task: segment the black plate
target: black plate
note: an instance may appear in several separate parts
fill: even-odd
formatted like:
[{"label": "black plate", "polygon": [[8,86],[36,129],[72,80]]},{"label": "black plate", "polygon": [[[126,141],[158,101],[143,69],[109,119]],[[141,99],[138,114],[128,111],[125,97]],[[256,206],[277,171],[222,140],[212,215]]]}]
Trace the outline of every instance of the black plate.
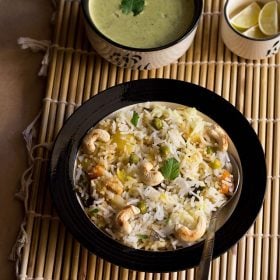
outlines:
[{"label": "black plate", "polygon": [[131,269],[150,272],[166,272],[182,270],[198,265],[202,251],[203,241],[190,247],[173,251],[155,252],[131,249],[113,240],[95,227],[85,214],[81,207],[73,190],[73,171],[76,154],[82,138],[89,129],[109,114],[125,106],[148,101],[163,101],[177,103],[196,108],[211,118],[226,130],[238,151],[242,166],[243,176],[243,186],[239,201],[233,213],[228,220],[217,232],[213,256],[217,257],[225,252],[243,236],[253,223],[263,203],[266,185],[266,168],[263,150],[253,129],[241,113],[227,101],[211,91],[193,84],[174,80],[162,79],[153,79],[128,82],[108,89],[94,97],[81,106],[68,120],[61,130],[55,142],[49,167],[51,195],[59,216],[68,229],[78,241],[95,254],[117,265]]}]

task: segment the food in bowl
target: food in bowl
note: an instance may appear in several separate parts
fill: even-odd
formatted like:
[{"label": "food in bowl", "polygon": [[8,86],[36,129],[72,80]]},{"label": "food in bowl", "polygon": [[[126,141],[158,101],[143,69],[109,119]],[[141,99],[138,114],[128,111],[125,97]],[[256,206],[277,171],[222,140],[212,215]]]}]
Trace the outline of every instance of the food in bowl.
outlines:
[{"label": "food in bowl", "polygon": [[223,129],[207,118],[194,108],[186,107],[178,104],[171,106],[157,102],[148,102],[127,107],[118,111],[102,120],[85,135],[80,146],[76,160],[74,174],[75,189],[82,206],[90,220],[101,230],[114,239],[132,248],[156,251],[181,248],[202,240],[208,226],[211,212],[215,211],[227,201],[233,191],[233,181],[232,168],[228,152],[228,138]]},{"label": "food in bowl", "polygon": [[194,0],[160,0],[154,1],[148,0],[144,1],[114,0],[89,0],[89,13],[94,24],[99,31],[108,38],[115,42],[125,46],[137,48],[153,48],[165,45],[180,38],[187,30],[191,25],[194,15]]}]

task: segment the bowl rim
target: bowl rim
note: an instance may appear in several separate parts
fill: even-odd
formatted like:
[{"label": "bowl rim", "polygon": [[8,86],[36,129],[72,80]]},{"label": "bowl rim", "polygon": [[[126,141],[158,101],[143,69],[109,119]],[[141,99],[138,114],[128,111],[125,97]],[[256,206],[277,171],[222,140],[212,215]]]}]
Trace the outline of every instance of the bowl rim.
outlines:
[{"label": "bowl rim", "polygon": [[[214,247],[214,258],[219,256],[240,240],[255,220],[263,202],[266,185],[266,169],[264,152],[255,132],[243,115],[231,104],[220,96],[207,89],[197,85],[181,81],[169,79],[146,79],[127,82],[114,86],[93,97],[87,101],[71,115],[62,128],[56,138],[49,163],[49,183],[52,200],[62,221],[78,241],[97,255],[117,265],[138,271],[155,272],[167,272],[181,270],[197,266],[202,252],[203,242],[199,242],[189,247],[171,251],[154,252],[134,249],[121,244],[101,232],[88,218],[79,203],[71,184],[73,177],[71,166],[75,157],[82,138],[89,129],[110,113],[125,106],[139,103],[143,101],[164,101],[182,104],[188,106],[193,106],[223,127],[231,138],[237,149],[241,162],[244,176],[243,181],[244,186],[236,207],[226,223],[217,231],[216,236],[217,243]],[[147,100],[147,93],[151,93],[158,87],[166,92],[160,94],[158,99]],[[246,219],[240,219],[244,207],[249,208]],[[250,199],[251,192],[256,185],[260,185],[258,192],[253,191],[255,199]],[[171,84],[173,89],[178,91],[178,95],[170,94],[169,88]],[[213,110],[209,103],[216,108],[221,108],[221,111]],[[248,189],[246,194],[242,198],[243,189]],[[229,114],[229,119],[221,116],[225,113]],[[83,130],[83,135],[77,135],[79,129]],[[88,127],[93,118],[95,123]],[[193,105],[199,100],[199,107]],[[227,122],[231,127],[224,128]],[[96,117],[100,111],[103,116]],[[243,208],[237,209],[242,202]],[[73,131],[73,123],[77,130]],[[87,117],[83,114],[88,110]],[[201,102],[201,98],[204,98],[205,102]],[[86,231],[82,226],[87,226]],[[180,93],[186,93],[184,97]],[[93,110],[98,108],[97,113]],[[207,113],[210,109],[211,115]],[[79,123],[77,117],[81,118]],[[234,225],[233,221],[239,224]],[[86,127],[80,129],[82,125]],[[240,139],[243,134],[244,139]]]},{"label": "bowl rim", "polygon": [[224,3],[223,14],[224,18],[227,24],[230,28],[235,33],[243,38],[251,41],[260,42],[268,42],[275,39],[279,37],[280,39],[280,32],[279,32],[275,35],[270,37],[264,38],[256,38],[248,37],[244,35],[240,32],[239,32],[234,28],[233,27],[230,23],[229,16],[228,18],[228,13],[227,9],[230,1],[233,1],[231,0],[226,0],[225,5]]},{"label": "bowl rim", "polygon": [[93,1],[91,0],[81,0],[81,4],[84,17],[85,20],[92,30],[104,40],[114,46],[124,50],[138,52],[147,52],[147,53],[156,51],[160,51],[176,45],[181,42],[186,38],[194,31],[197,26],[199,22],[199,20],[202,14],[203,6],[203,1],[201,0],[193,0],[195,5],[195,13],[191,24],[187,30],[178,38],[164,45],[158,47],[148,48],[143,48],[131,47],[120,44],[105,36],[97,27],[94,23],[90,16],[89,11],[89,1]]}]

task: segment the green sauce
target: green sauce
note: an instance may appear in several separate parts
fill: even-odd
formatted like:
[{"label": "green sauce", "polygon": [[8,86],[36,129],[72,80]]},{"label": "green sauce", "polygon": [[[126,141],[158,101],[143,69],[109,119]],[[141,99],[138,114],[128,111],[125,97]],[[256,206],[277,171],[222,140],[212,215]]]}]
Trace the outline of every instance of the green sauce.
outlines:
[{"label": "green sauce", "polygon": [[189,27],[192,22],[194,14],[194,0],[146,0],[144,10],[139,14],[134,17],[132,12],[127,15],[123,13],[120,8],[121,0],[89,0],[89,10],[92,20],[99,31],[108,38],[115,42],[129,47],[142,48],[151,48],[163,46],[181,37]]}]

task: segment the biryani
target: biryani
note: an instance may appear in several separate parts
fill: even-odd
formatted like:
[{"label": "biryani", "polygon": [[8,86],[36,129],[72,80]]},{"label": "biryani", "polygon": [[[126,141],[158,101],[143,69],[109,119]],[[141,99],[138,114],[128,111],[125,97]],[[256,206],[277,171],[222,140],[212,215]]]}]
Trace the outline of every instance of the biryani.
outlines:
[{"label": "biryani", "polygon": [[157,102],[151,102],[129,106],[102,120],[85,135],[78,152],[74,172],[75,190],[87,215],[96,226],[114,239],[132,248],[157,251],[162,250],[172,250],[189,245],[202,240],[209,224],[211,213],[223,205],[229,198],[233,190],[233,181],[232,168],[228,152],[228,137],[221,127],[207,119],[196,109],[179,105],[171,106]]}]

